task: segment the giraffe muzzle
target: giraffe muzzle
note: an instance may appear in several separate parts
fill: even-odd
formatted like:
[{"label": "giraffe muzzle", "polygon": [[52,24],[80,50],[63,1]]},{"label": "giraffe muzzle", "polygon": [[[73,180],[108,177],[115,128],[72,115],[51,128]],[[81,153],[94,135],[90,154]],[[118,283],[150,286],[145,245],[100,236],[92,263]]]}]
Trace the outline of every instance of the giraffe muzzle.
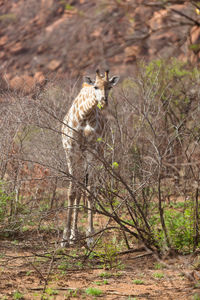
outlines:
[{"label": "giraffe muzzle", "polygon": [[108,101],[108,98],[104,98],[104,96],[101,100],[102,103],[106,103],[107,105]]}]

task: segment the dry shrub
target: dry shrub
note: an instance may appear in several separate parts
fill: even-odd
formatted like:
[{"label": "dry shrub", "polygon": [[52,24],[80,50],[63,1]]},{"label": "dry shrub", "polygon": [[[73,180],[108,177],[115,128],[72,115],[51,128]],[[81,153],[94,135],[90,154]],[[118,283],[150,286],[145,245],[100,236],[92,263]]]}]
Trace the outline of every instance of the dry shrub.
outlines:
[{"label": "dry shrub", "polygon": [[[90,194],[96,205],[96,212],[108,217],[107,227],[99,229],[104,232],[110,228],[109,224],[115,223],[114,228],[118,230],[125,240],[127,247],[131,247],[136,238],[151,250],[164,251],[191,251],[197,248],[199,244],[199,219],[198,215],[199,203],[199,116],[199,71],[174,60],[168,62],[159,60],[146,65],[142,63],[138,66],[139,70],[137,76],[124,79],[120,87],[115,89],[110,95],[108,118],[108,132],[104,139],[97,139],[97,143],[102,143],[104,147],[104,156],[94,150],[94,145],[87,144],[87,150],[93,157],[90,168],[91,178],[90,189],[78,179],[73,178],[84,194]],[[77,93],[76,87],[69,85],[64,87],[56,83],[50,83],[33,99],[23,97],[13,98],[9,95],[7,102],[3,104],[3,111],[1,116],[2,136],[7,136],[7,140],[2,137],[1,152],[2,159],[1,179],[10,183],[11,191],[15,191],[16,196],[15,205],[20,202],[29,208],[29,213],[35,214],[34,207],[41,212],[36,222],[40,226],[48,211],[60,203],[56,214],[63,215],[63,203],[66,198],[68,182],[71,178],[66,166],[64,152],[62,148],[60,130],[64,114]],[[59,233],[61,223],[55,222]],[[39,205],[32,204],[37,199]],[[12,213],[18,213],[16,208]]]}]

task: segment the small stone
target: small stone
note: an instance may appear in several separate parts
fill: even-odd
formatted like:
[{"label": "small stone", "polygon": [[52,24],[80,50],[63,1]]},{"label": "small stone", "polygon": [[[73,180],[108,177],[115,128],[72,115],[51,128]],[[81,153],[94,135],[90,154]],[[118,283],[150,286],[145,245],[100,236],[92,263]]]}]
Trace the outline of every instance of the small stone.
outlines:
[{"label": "small stone", "polygon": [[38,55],[39,54],[43,53],[47,50],[47,46],[43,44],[39,46],[37,50]]},{"label": "small stone", "polygon": [[163,28],[163,22],[164,18],[166,18],[168,14],[168,11],[164,9],[162,10],[157,11],[159,12],[154,12],[154,13],[153,17],[149,20],[149,23],[150,27],[153,31],[158,30]]},{"label": "small stone", "polygon": [[43,84],[45,80],[44,74],[40,71],[39,71],[35,73],[34,77],[35,83]]},{"label": "small stone", "polygon": [[141,49],[141,47],[137,45],[131,45],[133,46],[126,47],[125,50],[125,62],[127,63],[133,61],[135,61],[138,56],[139,56]]},{"label": "small stone", "polygon": [[60,67],[61,63],[61,61],[57,60],[52,60],[52,62],[51,60],[47,66],[48,69],[52,71],[54,71]]},{"label": "small stone", "polygon": [[35,81],[33,77],[28,75],[25,75],[25,74],[21,76],[16,76],[10,80],[9,84],[10,84],[11,89],[15,90],[16,91],[21,91],[26,94],[29,94],[33,89],[35,85]]},{"label": "small stone", "polygon": [[6,36],[4,36],[0,38],[0,46],[4,46],[7,42],[8,41],[8,37]]},{"label": "small stone", "polygon": [[12,54],[17,54],[23,51],[24,49],[24,48],[20,42],[17,43],[9,49]]}]

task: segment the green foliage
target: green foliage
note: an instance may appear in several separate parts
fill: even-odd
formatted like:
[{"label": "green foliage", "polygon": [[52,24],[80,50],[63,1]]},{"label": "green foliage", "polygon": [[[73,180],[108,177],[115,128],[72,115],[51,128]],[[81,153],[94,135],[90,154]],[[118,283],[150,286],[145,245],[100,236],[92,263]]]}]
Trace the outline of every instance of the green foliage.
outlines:
[{"label": "green foliage", "polygon": [[15,14],[11,13],[7,14],[4,14],[0,16],[0,23],[7,24],[11,23],[16,22],[17,18]]},{"label": "green foliage", "polygon": [[23,203],[22,202],[20,198],[16,200],[16,194],[13,192],[8,193],[6,190],[6,183],[4,182],[0,182],[0,223],[3,223],[4,226],[1,228],[4,228],[2,234],[7,237],[12,235],[16,233],[17,232],[25,232],[29,230],[31,225],[32,227],[35,223],[35,219],[33,223],[33,221],[30,215],[30,209]]},{"label": "green foliage", "polygon": [[65,10],[72,11],[76,8],[74,6],[70,4],[68,0],[60,0],[60,3],[64,5]]},{"label": "green foliage", "polygon": [[99,103],[98,102],[97,106],[100,110],[104,107]]},{"label": "green foliage", "polygon": [[112,274],[108,272],[103,272],[99,274],[100,277],[105,278],[111,278],[112,276]]},{"label": "green foliage", "polygon": [[140,279],[136,279],[132,281],[133,283],[137,285],[140,285],[144,284],[144,281]]},{"label": "green foliage", "polygon": [[198,281],[194,286],[195,288],[200,289],[200,281]]},{"label": "green foliage", "polygon": [[[68,291],[68,295],[71,297],[77,297],[77,295],[79,291],[79,289],[72,290],[72,289]],[[68,298],[67,297],[67,299],[68,299]]]},{"label": "green foliage", "polygon": [[3,221],[7,213],[7,208],[6,210],[7,204],[7,203],[10,199],[10,197],[5,193],[1,187],[1,184],[0,187],[0,221]]},{"label": "green foliage", "polygon": [[165,267],[165,265],[161,263],[156,263],[155,262],[154,267],[156,270],[164,269]]},{"label": "green foliage", "polygon": [[67,260],[62,262],[60,263],[62,264],[58,265],[58,269],[61,270],[65,271],[70,268],[71,265]]},{"label": "green foliage", "polygon": [[190,44],[189,47],[189,49],[196,53],[198,53],[200,49],[200,44]]},{"label": "green foliage", "polygon": [[50,287],[49,287],[45,289],[45,293],[51,296],[52,295],[58,295],[59,294],[58,291]]},{"label": "green foliage", "polygon": [[118,250],[117,246],[118,246],[115,240],[114,240],[109,243],[102,243],[97,250],[97,252],[96,253],[100,260],[103,264],[103,267],[106,269],[113,269],[111,268],[116,267],[121,264],[120,263],[117,256]]},{"label": "green foliage", "polygon": [[[124,172],[132,179],[130,186],[137,190],[137,186],[144,186],[141,192],[136,192],[136,201],[129,202],[135,218],[136,222],[132,218],[131,225],[148,232],[146,218],[150,226],[149,236],[147,232],[146,238],[150,244],[154,244],[160,251],[164,251],[170,247],[180,252],[191,252],[194,248],[196,230],[195,207],[188,205],[189,199],[186,203],[177,203],[172,207],[164,205],[164,200],[167,195],[169,199],[176,188],[169,182],[161,182],[160,200],[158,202],[154,199],[159,199],[157,183],[160,175],[164,178],[174,178],[178,172],[174,173],[173,162],[180,162],[180,165],[176,165],[174,169],[178,170],[182,180],[187,168],[182,165],[188,160],[188,154],[184,153],[182,149],[189,149],[190,145],[195,145],[199,139],[200,131],[198,107],[199,103],[198,98],[200,71],[196,68],[192,68],[187,64],[173,58],[169,60],[158,59],[147,64],[142,62],[140,65],[140,71],[139,78],[133,79],[129,78],[122,83],[123,90],[126,99],[133,105],[132,114],[133,121],[132,144],[130,144],[129,152],[131,157]],[[143,184],[151,179],[149,186]],[[125,167],[120,164],[120,170]],[[196,153],[194,159],[200,155]],[[140,238],[142,232],[138,230]],[[162,166],[162,161],[167,164]],[[139,210],[140,207],[144,215]],[[198,178],[198,172],[195,177]],[[189,174],[188,168],[186,173]],[[137,99],[134,103],[134,98]],[[166,167],[168,164],[170,168]]]},{"label": "green foliage", "polygon": [[65,7],[66,10],[74,10],[74,6],[70,5],[71,4],[66,4]]},{"label": "green foliage", "polygon": [[96,296],[97,296],[97,297],[102,295],[104,293],[99,289],[91,287],[90,287],[85,290],[85,291],[87,295]]},{"label": "green foliage", "polygon": [[77,263],[76,261],[76,266],[80,268],[83,268],[83,263],[79,261]]},{"label": "green foliage", "polygon": [[152,84],[155,80],[159,80],[158,79],[158,74],[163,76],[159,78],[162,82],[167,82],[175,78],[178,78],[186,76],[192,76],[192,72],[186,69],[186,63],[185,63],[174,58],[169,61],[166,61],[162,59],[155,60],[151,61],[148,65],[144,66],[143,66],[145,70],[145,75],[148,76],[148,77]]},{"label": "green foliage", "polygon": [[115,160],[112,164],[112,167],[116,169],[120,166],[119,165]]},{"label": "green foliage", "polygon": [[[187,253],[191,252],[193,248],[194,230],[193,208],[191,205],[181,211],[169,208],[165,208],[164,213],[164,218],[167,231],[169,235],[171,245],[175,250]],[[153,232],[155,240],[157,241],[161,249],[165,250],[164,249],[166,245],[165,240],[165,236],[163,231],[161,228],[160,218],[159,214],[154,214],[151,219],[150,223],[153,227]]]},{"label": "green foliage", "polygon": [[[174,117],[166,119],[169,122],[173,122],[174,126],[176,121],[179,123],[180,119],[184,119],[188,113],[188,109],[191,103],[191,99],[187,95],[187,90],[193,87],[196,89],[200,74],[200,72],[197,68],[189,69],[186,63],[185,63],[174,58],[169,61],[163,60],[161,59],[153,61],[146,65],[143,64],[142,69],[144,70],[142,75],[145,83],[145,91],[148,92],[151,88],[151,95],[152,99],[158,99],[162,101],[166,108],[167,107],[166,113],[173,110]],[[176,116],[176,119],[173,118]]]},{"label": "green foliage", "polygon": [[164,274],[163,273],[159,273],[157,272],[153,274],[153,277],[157,279],[161,279],[164,278]]},{"label": "green foliage", "polygon": [[26,272],[26,276],[30,276],[34,271],[32,270],[30,270]]},{"label": "green foliage", "polygon": [[183,249],[185,248],[190,251],[193,243],[194,230],[193,225],[193,211],[191,207],[182,212],[174,211],[170,209],[165,211],[165,218],[167,227],[172,241],[176,249]]},{"label": "green foliage", "polygon": [[108,280],[106,279],[104,279],[103,282],[104,286],[105,285],[109,284]]},{"label": "green foliage", "polygon": [[5,192],[3,188],[3,182],[0,182],[0,222],[4,220],[8,213],[8,209],[9,205],[10,202],[12,197]]},{"label": "green foliage", "polygon": [[195,293],[193,296],[193,300],[200,300],[200,294],[199,293]]},{"label": "green foliage", "polygon": [[13,295],[13,299],[15,300],[19,300],[24,299],[24,298],[23,294],[18,291],[15,291]]},{"label": "green foliage", "polygon": [[99,285],[107,285],[109,283],[107,279],[102,280],[104,281],[98,281],[94,282],[94,284]]},{"label": "green foliage", "polygon": [[97,281],[93,283],[97,285],[102,285],[102,282],[101,281]]}]

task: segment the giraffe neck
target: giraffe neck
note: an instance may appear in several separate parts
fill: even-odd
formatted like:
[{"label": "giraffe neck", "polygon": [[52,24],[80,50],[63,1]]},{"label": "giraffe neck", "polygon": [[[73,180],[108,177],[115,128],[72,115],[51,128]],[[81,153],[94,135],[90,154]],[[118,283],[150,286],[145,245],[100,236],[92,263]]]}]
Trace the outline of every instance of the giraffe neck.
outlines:
[{"label": "giraffe neck", "polygon": [[93,87],[89,86],[84,86],[77,97],[72,106],[68,114],[68,120],[71,120],[73,124],[72,125],[73,128],[77,128],[79,126],[83,124],[81,123],[88,121],[93,118],[93,117],[98,115],[97,101],[93,89]]},{"label": "giraffe neck", "polygon": [[78,97],[78,104],[79,115],[81,119],[88,119],[90,115],[94,112],[96,113],[97,103],[98,103],[96,99],[93,87],[87,85],[83,87]]}]

